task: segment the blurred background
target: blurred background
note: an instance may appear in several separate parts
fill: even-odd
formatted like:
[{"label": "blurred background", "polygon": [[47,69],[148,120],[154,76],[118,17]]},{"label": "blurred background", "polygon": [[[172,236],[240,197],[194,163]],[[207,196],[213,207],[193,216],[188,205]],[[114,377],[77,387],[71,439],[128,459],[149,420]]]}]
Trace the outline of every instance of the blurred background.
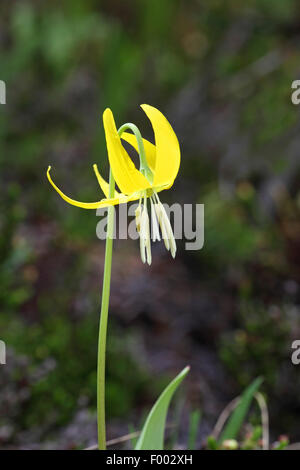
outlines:
[{"label": "blurred background", "polygon": [[153,248],[153,264],[149,268],[140,261],[138,242],[118,240],[114,248],[107,364],[107,408],[109,440],[140,428],[145,414],[165,385],[188,363],[192,369],[173,407],[173,415],[181,415],[179,441],[185,446],[187,414],[195,408],[203,412],[198,438],[200,444],[209,435],[223,407],[257,376],[262,375],[271,418],[270,426],[272,439],[286,433],[292,442],[300,438],[300,368],[291,363],[291,343],[300,337],[300,133],[299,108],[291,103],[291,83],[299,77],[300,12],[297,0],[238,0],[182,1],[176,0],[44,1],[1,1],[0,38],[0,79],[7,83],[7,104],[0,107],[0,339],[7,343],[7,364],[0,367],[0,448],[80,448],[96,443],[96,367],[97,335],[105,243],[96,238],[97,214],[66,205],[53,190],[46,179],[47,165],[52,164],[54,181],[70,196],[80,200],[96,200],[102,196],[91,166],[96,162],[107,175],[107,158],[101,114],[107,105],[112,109],[118,126],[129,121],[137,124],[145,137],[153,141],[151,125],[138,105],[146,102],[159,108],[172,124],[181,144],[182,164],[173,190],[163,193],[163,202],[205,203],[205,245],[201,251],[185,251],[183,242],[178,242],[178,255],[174,262],[159,242]]}]

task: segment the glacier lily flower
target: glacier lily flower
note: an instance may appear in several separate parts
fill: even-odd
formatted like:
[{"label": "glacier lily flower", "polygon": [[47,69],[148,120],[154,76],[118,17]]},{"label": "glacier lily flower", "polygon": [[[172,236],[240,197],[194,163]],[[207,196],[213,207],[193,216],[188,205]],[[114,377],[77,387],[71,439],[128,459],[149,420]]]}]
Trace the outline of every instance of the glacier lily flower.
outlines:
[{"label": "glacier lily flower", "polygon": [[[49,181],[54,188],[65,201],[72,205],[86,209],[96,209],[100,207],[108,207],[108,216],[103,280],[101,310],[99,328],[97,372],[97,412],[98,434],[98,449],[106,450],[105,401],[105,373],[106,339],[110,291],[113,239],[114,213],[114,205],[140,200],[136,211],[136,224],[140,237],[140,248],[142,261],[151,265],[150,221],[147,209],[147,203],[150,198],[153,240],[160,240],[159,226],[166,247],[174,258],[176,251],[176,245],[172,229],[164,207],[161,203],[158,194],[161,191],[171,187],[178,172],[180,163],[180,151],[177,138],[170,124],[160,111],[150,105],[141,105],[150,120],[155,134],[155,145],[142,138],[139,130],[134,124],[126,123],[117,130],[111,109],[106,109],[103,114],[103,118],[110,169],[109,184],[100,174],[97,165],[93,165],[94,172],[105,196],[106,197],[97,202],[80,202],[70,198],[61,191],[52,180],[50,173],[51,167],[48,167],[47,176]],[[140,162],[139,171],[135,166],[122,144],[121,138],[135,148],[139,154]],[[120,192],[115,190],[115,182],[118,185]],[[126,132],[129,128],[133,133]]]},{"label": "glacier lily flower", "polygon": [[[136,213],[136,224],[140,239],[140,248],[142,261],[151,264],[150,223],[147,208],[147,199],[150,199],[153,241],[160,240],[159,227],[166,247],[174,258],[176,253],[176,243],[169,219],[164,207],[160,201],[158,193],[171,187],[177,175],[180,164],[180,149],[176,135],[166,118],[159,110],[149,105],[140,105],[152,123],[155,139],[155,145],[142,138],[139,129],[133,124],[127,123],[117,130],[112,112],[108,107],[103,114],[103,119],[109,162],[113,178],[120,190],[120,193],[114,189],[112,198],[109,192],[109,184],[101,175],[95,163],[93,167],[96,177],[105,197],[98,202],[81,202],[70,198],[59,189],[53,181],[50,174],[51,166],[48,167],[47,176],[49,181],[53,187],[64,200],[70,204],[85,209],[96,209],[102,207],[107,207],[132,201],[139,200],[139,204]],[[127,142],[138,152],[140,160],[140,170],[137,169],[122,144],[121,139]],[[129,128],[133,133],[126,132]]]}]

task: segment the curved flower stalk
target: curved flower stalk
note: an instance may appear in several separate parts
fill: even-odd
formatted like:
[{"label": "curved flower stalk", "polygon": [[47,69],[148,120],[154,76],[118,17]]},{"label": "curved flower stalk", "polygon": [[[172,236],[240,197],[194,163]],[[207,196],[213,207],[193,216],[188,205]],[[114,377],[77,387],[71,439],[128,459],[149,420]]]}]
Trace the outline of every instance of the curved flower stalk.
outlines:
[{"label": "curved flower stalk", "polygon": [[[97,392],[98,448],[106,449],[105,414],[105,362],[107,325],[110,289],[113,237],[114,211],[115,205],[137,200],[140,201],[136,210],[136,224],[140,239],[140,249],[142,262],[152,264],[150,219],[148,213],[148,200],[150,200],[151,212],[152,236],[153,241],[160,240],[160,231],[166,247],[174,258],[176,253],[176,244],[170,222],[164,207],[160,201],[158,193],[171,187],[177,175],[180,164],[180,149],[176,135],[168,121],[159,110],[149,105],[143,104],[142,108],[148,117],[154,130],[155,144],[143,139],[138,128],[133,123],[126,123],[117,130],[112,112],[108,107],[103,114],[103,119],[110,169],[109,184],[101,175],[95,163],[93,167],[96,177],[105,197],[97,202],[82,202],[72,199],[61,191],[53,181],[51,175],[51,165],[47,171],[47,177],[52,186],[65,201],[72,205],[86,209],[96,209],[102,207],[108,207],[108,216],[105,259],[99,332],[98,353]],[[140,167],[138,171],[122,144],[121,139],[130,144],[138,153],[140,161]],[[115,190],[116,183],[120,191]]]}]

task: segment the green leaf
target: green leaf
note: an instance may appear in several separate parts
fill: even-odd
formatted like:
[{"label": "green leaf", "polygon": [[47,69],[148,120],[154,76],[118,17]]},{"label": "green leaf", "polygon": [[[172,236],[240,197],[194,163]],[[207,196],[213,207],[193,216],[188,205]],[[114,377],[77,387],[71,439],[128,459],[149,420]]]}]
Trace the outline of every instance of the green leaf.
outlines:
[{"label": "green leaf", "polygon": [[132,424],[129,424],[128,428],[129,434],[132,434],[133,438],[132,436],[130,440],[132,448],[134,448],[137,442],[137,437],[133,436],[136,434],[136,430]]},{"label": "green leaf", "polygon": [[188,438],[188,450],[194,450],[196,442],[199,425],[201,418],[201,414],[200,410],[194,410],[190,415],[189,429]]},{"label": "green leaf", "polygon": [[263,380],[261,377],[258,377],[246,388],[241,397],[239,403],[231,415],[220,437],[218,442],[221,444],[225,439],[235,439],[238,434],[241,427],[243,423],[249,409],[252,401],[255,394],[258,390]]},{"label": "green leaf", "polygon": [[283,450],[288,446],[289,442],[290,441],[286,438],[284,438],[284,439],[280,441],[278,445],[276,447],[275,446],[273,450]]},{"label": "green leaf", "polygon": [[166,420],[169,405],[173,395],[176,390],[189,371],[189,367],[187,367],[181,371],[165,389],[152,408],[147,418],[138,441],[134,450],[163,450],[164,442],[164,436]]}]

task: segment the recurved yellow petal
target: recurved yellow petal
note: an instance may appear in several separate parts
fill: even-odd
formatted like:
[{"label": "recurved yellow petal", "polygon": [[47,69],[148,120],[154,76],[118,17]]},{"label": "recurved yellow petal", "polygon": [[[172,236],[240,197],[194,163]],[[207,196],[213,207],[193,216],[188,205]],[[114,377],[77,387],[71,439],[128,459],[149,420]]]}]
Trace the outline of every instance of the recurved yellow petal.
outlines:
[{"label": "recurved yellow petal", "polygon": [[55,184],[52,179],[50,175],[51,166],[49,166],[47,172],[47,177],[50,183],[53,187],[64,200],[70,204],[74,206],[86,209],[96,209],[102,207],[106,207],[115,205],[139,199],[140,195],[138,193],[134,193],[127,196],[123,194],[117,193],[117,197],[109,199],[105,198],[97,202],[93,202],[89,203],[85,202],[81,202],[73,199],[64,194]]},{"label": "recurved yellow petal", "polygon": [[156,156],[153,186],[159,186],[168,185],[169,188],[173,184],[178,172],[180,164],[180,149],[177,137],[173,129],[168,121],[162,113],[157,109],[144,103],[141,107],[147,115],[151,122],[154,132],[155,138]]},{"label": "recurved yellow petal", "polygon": [[[93,164],[93,169],[97,178],[99,184],[103,192],[108,199],[109,196],[109,184],[101,175],[98,169],[97,164]],[[120,195],[120,194],[116,189],[114,190],[115,196],[115,197],[119,197]]]},{"label": "recurved yellow petal", "polygon": [[129,194],[149,188],[150,184],[143,174],[137,170],[134,164],[126,151],[122,145],[121,140],[118,134],[113,115],[108,107],[103,114],[103,120],[105,132],[109,161],[114,178],[122,193]]},{"label": "recurved yellow petal", "polygon": [[[154,174],[155,167],[156,155],[156,149],[154,144],[143,138],[143,142],[146,155],[146,157],[148,165]],[[123,132],[121,138],[122,139],[123,139],[131,145],[138,153],[138,146],[137,141],[135,135],[127,132]]]}]

